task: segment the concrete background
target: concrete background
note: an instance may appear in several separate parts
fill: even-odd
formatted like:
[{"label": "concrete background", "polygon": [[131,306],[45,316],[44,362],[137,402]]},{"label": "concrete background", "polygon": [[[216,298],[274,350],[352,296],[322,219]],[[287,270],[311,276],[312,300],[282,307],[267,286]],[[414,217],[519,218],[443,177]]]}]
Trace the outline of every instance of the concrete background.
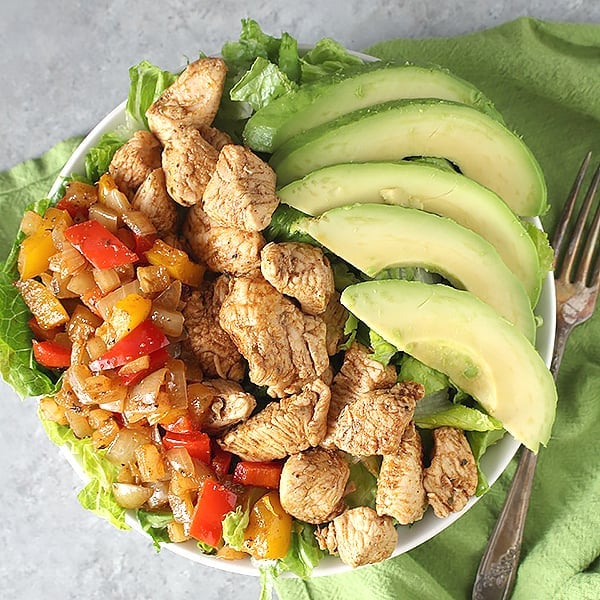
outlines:
[{"label": "concrete background", "polygon": [[[254,17],[268,33],[279,35],[283,29],[308,44],[324,36],[333,37],[352,49],[359,50],[379,41],[400,37],[451,36],[487,28],[524,15],[559,21],[600,23],[600,0],[528,0],[449,2],[434,0],[403,1],[381,0],[337,0],[287,3],[270,0],[203,2],[184,0],[120,0],[91,2],[28,0],[1,0],[0,15],[0,171],[38,155],[65,137],[85,133],[127,95],[128,67],[145,58],[166,68],[174,68],[201,51],[216,54],[224,41],[238,37],[241,17]],[[0,384],[3,412],[0,422],[0,501],[3,517],[0,569],[0,597],[12,600],[128,599],[133,600],[201,598],[205,600],[258,598],[258,579],[207,569],[166,551],[156,554],[147,540],[132,532],[120,532],[79,507],[76,497],[80,484],[75,474],[42,431],[33,401],[21,403],[5,384]]]}]

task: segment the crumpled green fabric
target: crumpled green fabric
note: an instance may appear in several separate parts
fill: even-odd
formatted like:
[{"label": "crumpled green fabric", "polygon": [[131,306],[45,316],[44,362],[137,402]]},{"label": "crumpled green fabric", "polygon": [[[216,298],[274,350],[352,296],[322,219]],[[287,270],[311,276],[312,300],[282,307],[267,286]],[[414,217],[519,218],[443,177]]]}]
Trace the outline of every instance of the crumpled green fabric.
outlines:
[{"label": "crumpled green fabric", "polygon": [[[545,229],[552,231],[578,168],[587,150],[593,150],[596,165],[600,159],[600,25],[548,23],[524,17],[496,28],[455,38],[403,39],[380,43],[364,51],[383,59],[438,64],[476,85],[493,100],[511,128],[519,133],[537,156],[547,179],[551,209],[543,219]],[[526,527],[519,571],[513,596],[515,600],[560,599],[597,600],[600,595],[600,317],[598,313],[574,331],[569,341],[558,380],[559,400],[557,419],[548,448],[541,451]],[[499,480],[475,506],[448,529],[405,555],[348,573],[306,580],[280,579],[275,586],[281,600],[453,600],[470,598],[475,574],[486,543],[502,505],[515,468],[515,460]]]},{"label": "crumpled green fabric", "polygon": [[[493,29],[456,38],[388,41],[369,48],[366,52],[382,58],[443,65],[480,88],[495,101],[510,127],[519,132],[537,156],[547,177],[551,210],[543,219],[546,229],[552,231],[579,164],[588,149],[600,160],[600,25],[560,24],[521,19]],[[549,447],[541,451],[525,534],[521,562],[514,594],[516,600],[558,599],[597,600],[600,594],[600,317],[599,313],[574,331],[569,341],[559,378],[559,400],[557,420]],[[478,563],[505,496],[515,468],[514,460],[502,477],[470,511],[444,532],[405,555],[345,574],[306,580],[280,578],[275,585],[281,600],[452,600],[469,598]],[[0,175],[0,202],[4,213],[0,225],[0,256],[5,256],[13,239],[25,204],[45,196],[52,181],[80,139],[74,137],[56,146],[42,157],[22,164]]]}]

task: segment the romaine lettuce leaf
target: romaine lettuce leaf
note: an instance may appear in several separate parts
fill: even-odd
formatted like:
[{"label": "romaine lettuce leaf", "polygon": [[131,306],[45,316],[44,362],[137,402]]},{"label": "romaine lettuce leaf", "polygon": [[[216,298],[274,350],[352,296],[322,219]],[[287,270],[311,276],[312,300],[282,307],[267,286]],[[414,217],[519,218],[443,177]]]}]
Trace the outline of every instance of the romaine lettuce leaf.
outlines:
[{"label": "romaine lettuce leaf", "polygon": [[99,179],[101,175],[107,172],[111,161],[116,151],[125,143],[126,139],[117,133],[109,132],[102,135],[98,144],[90,149],[85,159],[85,167],[86,177],[89,183],[96,183]]},{"label": "romaine lettuce leaf", "polygon": [[361,68],[364,64],[363,60],[350,53],[338,42],[330,38],[323,38],[317,42],[313,48],[301,58],[301,70],[302,74],[301,81],[303,84],[319,80],[326,76],[343,72],[346,74],[354,68]]},{"label": "romaine lettuce leaf", "polygon": [[173,522],[173,516],[172,512],[152,512],[139,509],[136,512],[136,516],[143,530],[152,538],[154,546],[158,553],[161,549],[161,543],[170,543],[167,527],[168,523]]},{"label": "romaine lettuce leaf", "polygon": [[83,471],[90,480],[86,486],[79,492],[78,498],[82,506],[108,521],[117,528],[125,530],[130,529],[125,520],[126,510],[116,503],[112,492],[111,485],[116,479],[119,468],[105,458],[105,451],[94,448],[91,438],[78,439],[69,427],[47,420],[39,412],[39,417],[50,440],[58,446],[66,446]]},{"label": "romaine lettuce leaf", "polygon": [[354,485],[354,491],[344,497],[346,503],[351,509],[360,506],[368,506],[374,509],[377,489],[377,477],[373,474],[371,466],[366,464],[361,460],[349,463],[350,471],[349,481]]},{"label": "romaine lettuce leaf", "polygon": [[285,557],[279,561],[280,565],[284,570],[292,572],[302,578],[306,578],[310,577],[313,569],[327,553],[319,548],[317,541],[314,535],[315,526],[295,520],[294,519],[292,530],[290,547]]},{"label": "romaine lettuce leaf", "polygon": [[369,335],[370,345],[373,351],[369,356],[373,360],[380,362],[383,366],[387,366],[398,351],[395,346],[387,342],[373,330],[369,330]]},{"label": "romaine lettuce leaf", "polygon": [[297,40],[285,32],[281,36],[278,59],[278,65],[281,70],[287,77],[290,81],[298,83],[301,77],[301,63],[298,50]]},{"label": "romaine lettuce leaf", "polygon": [[162,93],[167,88],[177,79],[178,74],[163,70],[147,61],[142,61],[137,65],[133,66],[129,69],[130,85],[126,108],[129,115],[147,130],[148,124],[145,113],[150,106]]},{"label": "romaine lettuce leaf", "polygon": [[399,381],[411,381],[419,383],[424,386],[426,396],[449,387],[450,383],[448,377],[444,374],[425,365],[410,355],[404,354],[400,362],[400,370],[398,378]]},{"label": "romaine lettuce leaf", "polygon": [[498,420],[477,409],[460,404],[452,404],[448,402],[449,406],[441,411],[427,413],[422,410],[418,413],[415,411],[414,421],[417,426],[422,429],[433,429],[444,426],[452,427],[464,430],[481,432],[501,429],[502,425]]},{"label": "romaine lettuce leaf", "polygon": [[241,506],[238,506],[235,511],[232,511],[226,514],[222,524],[223,530],[223,539],[226,544],[237,550],[241,550],[244,540],[244,534],[249,522],[249,510],[243,510]]},{"label": "romaine lettuce leaf", "polygon": [[504,434],[506,433],[504,429],[497,429],[484,432],[468,431],[466,435],[471,447],[476,463],[478,475],[478,482],[475,495],[480,496],[490,488],[486,477],[480,466],[480,461],[487,449],[498,441],[503,438]]}]

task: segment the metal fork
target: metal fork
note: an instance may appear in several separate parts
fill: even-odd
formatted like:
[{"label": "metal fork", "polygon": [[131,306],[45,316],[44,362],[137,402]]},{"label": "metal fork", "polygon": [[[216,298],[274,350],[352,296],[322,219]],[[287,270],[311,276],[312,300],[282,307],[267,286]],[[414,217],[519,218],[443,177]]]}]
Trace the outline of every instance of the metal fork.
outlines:
[{"label": "metal fork", "polygon": [[[585,227],[600,181],[600,165],[595,172],[574,225],[572,224],[575,205],[591,159],[591,151],[585,157],[567,200],[552,242],[555,252],[555,262],[554,266],[557,309],[556,335],[550,369],[555,379],[562,359],[566,341],[574,327],[590,318],[595,308],[600,286],[600,257],[598,253],[600,226],[600,204],[596,209],[591,226]],[[524,528],[537,458],[530,450],[523,447],[517,469],[502,510],[483,556],[477,572],[472,595],[472,600],[505,600],[509,598],[513,588],[517,571]]]}]

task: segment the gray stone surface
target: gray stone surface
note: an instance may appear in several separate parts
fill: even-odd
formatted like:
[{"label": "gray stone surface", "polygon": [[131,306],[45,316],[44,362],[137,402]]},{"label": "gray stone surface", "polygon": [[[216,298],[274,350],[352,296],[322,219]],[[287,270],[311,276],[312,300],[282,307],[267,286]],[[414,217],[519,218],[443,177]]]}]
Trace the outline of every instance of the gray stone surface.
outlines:
[{"label": "gray stone surface", "polygon": [[[325,35],[334,37],[352,49],[361,49],[376,42],[397,37],[449,36],[482,29],[526,14],[552,20],[600,22],[600,3],[596,0],[508,0],[504,2],[475,1],[458,3],[423,0],[413,2],[340,0],[301,2],[255,0],[242,3],[226,0],[211,3],[186,0],[122,0],[89,2],[58,0],[1,0],[0,9],[0,171],[25,159],[35,157],[64,137],[85,133],[127,95],[128,67],[145,58],[167,68],[178,66],[201,51],[217,53],[224,41],[238,36],[240,19],[248,15],[258,20],[268,32],[278,34],[284,29],[308,44]],[[5,384],[0,384],[4,412],[0,424],[1,505],[3,509],[2,559],[0,563],[0,597],[10,600],[139,599],[201,598],[211,600],[258,598],[259,582],[254,578],[208,569],[165,551],[156,554],[147,540],[133,532],[119,532],[79,507],[75,494],[81,485],[70,467],[42,431],[33,401],[21,403]]]}]

